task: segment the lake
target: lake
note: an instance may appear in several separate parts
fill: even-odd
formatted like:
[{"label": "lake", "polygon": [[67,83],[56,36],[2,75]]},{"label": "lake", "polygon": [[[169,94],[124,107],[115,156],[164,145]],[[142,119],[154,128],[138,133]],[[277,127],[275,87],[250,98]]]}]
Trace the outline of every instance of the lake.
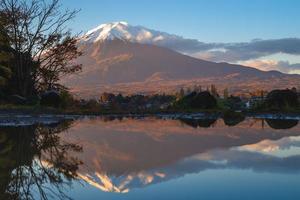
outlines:
[{"label": "lake", "polygon": [[94,199],[117,200],[138,200],[169,199],[176,200],[197,199],[215,200],[231,199],[235,200],[300,199],[300,126],[297,119],[288,119],[284,120],[274,119],[250,118],[236,121],[211,118],[204,119],[161,117],[133,117],[107,116],[105,117],[88,117],[44,124],[39,123],[15,125],[11,123],[0,125],[0,199],[66,199],[85,200]]}]

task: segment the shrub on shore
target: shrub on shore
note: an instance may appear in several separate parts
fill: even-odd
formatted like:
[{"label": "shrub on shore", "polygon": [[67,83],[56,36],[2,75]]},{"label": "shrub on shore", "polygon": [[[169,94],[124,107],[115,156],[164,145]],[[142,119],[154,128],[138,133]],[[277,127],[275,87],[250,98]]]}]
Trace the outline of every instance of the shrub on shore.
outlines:
[{"label": "shrub on shore", "polygon": [[200,93],[194,92],[193,92],[185,96],[178,101],[176,102],[175,107],[179,108],[188,109],[213,109],[217,107],[217,102],[216,98],[207,91],[203,91],[205,92],[198,92]]}]

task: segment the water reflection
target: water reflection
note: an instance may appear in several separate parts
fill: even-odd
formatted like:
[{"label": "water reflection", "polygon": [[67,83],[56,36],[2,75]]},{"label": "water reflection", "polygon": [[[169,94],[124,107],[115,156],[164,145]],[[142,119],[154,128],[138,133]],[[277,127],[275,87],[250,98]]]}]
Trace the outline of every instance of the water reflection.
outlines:
[{"label": "water reflection", "polygon": [[[70,128],[71,122],[66,121],[59,124],[55,124],[50,126],[39,126],[39,125],[19,127],[1,127],[0,132],[0,199],[37,199],[38,197],[42,199],[48,199],[48,197],[52,197],[56,199],[64,199],[68,198],[64,193],[64,186],[68,185],[76,176],[78,167],[81,163],[79,160],[69,154],[71,152],[79,152],[83,149],[78,145],[62,141],[59,135],[62,131]],[[46,185],[51,184],[51,188]]]},{"label": "water reflection", "polygon": [[[71,129],[72,134],[67,137],[72,141],[82,140],[84,150],[83,154],[77,155],[84,161],[84,167],[79,170],[81,178],[96,187],[104,191],[126,193],[133,189],[142,187],[159,182],[165,181],[179,177],[189,173],[195,173],[205,169],[211,169],[230,168],[234,167],[244,169],[254,169],[265,168],[265,170],[273,171],[272,168],[284,171],[293,168],[295,172],[300,168],[300,164],[297,157],[291,157],[284,159],[263,155],[258,152],[233,151],[232,148],[255,144],[267,140],[279,140],[285,137],[300,135],[299,126],[288,130],[275,130],[262,120],[258,119],[248,119],[244,121],[237,126],[228,126],[221,120],[170,120],[151,118],[135,119],[125,118],[121,120],[117,119],[108,121],[103,121],[98,119],[79,122],[76,126]],[[213,124],[212,128],[202,128],[205,121],[205,127],[209,124]],[[201,155],[196,158],[198,159],[190,158],[194,155]]]},{"label": "water reflection", "polygon": [[212,126],[216,123],[217,119],[192,119],[184,118],[180,118],[180,122],[181,121],[186,124],[192,127],[196,128],[200,127],[207,128]]},{"label": "water reflection", "polygon": [[[37,192],[42,199],[55,195],[55,199],[59,198],[63,199],[67,198],[65,192],[70,184],[81,180],[102,191],[108,192],[127,193],[136,188],[141,188],[158,183],[174,180],[187,174],[202,172],[209,169],[245,169],[257,172],[280,173],[300,173],[300,128],[297,120],[279,120],[247,119],[243,120],[201,119],[171,119],[152,117],[136,118],[107,116],[91,119],[85,119],[48,126],[6,127],[0,128],[0,187],[1,199],[13,199],[17,196],[21,199],[34,198]],[[84,200],[84,197],[77,197]]]},{"label": "water reflection", "polygon": [[272,119],[266,119],[266,121],[271,128],[276,129],[289,129],[294,127],[298,125],[298,120],[288,120]]},{"label": "water reflection", "polygon": [[235,126],[244,121],[245,120],[245,116],[243,115],[239,116],[240,115],[236,116],[232,116],[226,117],[223,118],[225,125],[230,126]]}]

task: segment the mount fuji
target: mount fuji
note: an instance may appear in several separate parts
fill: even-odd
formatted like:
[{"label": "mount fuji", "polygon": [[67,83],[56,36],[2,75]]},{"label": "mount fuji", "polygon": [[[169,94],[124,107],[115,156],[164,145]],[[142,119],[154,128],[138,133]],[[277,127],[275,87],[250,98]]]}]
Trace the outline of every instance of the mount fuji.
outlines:
[{"label": "mount fuji", "polygon": [[177,39],[181,39],[179,36],[173,35],[166,33],[153,30],[140,26],[132,26],[130,25],[126,22],[115,22],[113,23],[103,24],[89,31],[83,36],[82,40],[86,42],[90,42],[94,43],[95,42],[108,40],[112,40],[116,39],[130,41],[130,42],[147,43],[152,44],[161,41],[165,41]]},{"label": "mount fuji", "polygon": [[128,94],[135,93],[152,93],[173,92],[178,90],[182,87],[192,87],[196,85],[200,85],[204,87],[214,84],[221,90],[228,87],[232,93],[239,93],[259,89],[263,89],[267,90],[277,88],[295,87],[300,86],[300,76],[284,74],[277,71],[261,71],[254,68],[226,63],[216,63],[198,59],[185,55],[185,45],[193,45],[197,46],[202,45],[204,49],[206,44],[198,41],[150,29],[140,26],[132,26],[125,22],[115,22],[101,25],[89,31],[79,38],[78,46],[83,53],[83,55],[75,61],[83,65],[83,69],[80,74],[64,77],[62,83],[69,87],[74,93],[78,94],[82,97],[97,97],[104,92],[124,93]]},{"label": "mount fuji", "polygon": [[199,48],[200,46],[203,48],[208,48],[209,45],[192,39],[186,39],[180,36],[158,31],[146,28],[142,26],[134,26],[130,25],[126,22],[115,22],[113,23],[103,24],[87,32],[82,38],[83,42],[95,43],[101,41],[113,40],[117,39],[119,40],[137,43],[154,45],[167,48],[172,49],[176,51],[183,52],[187,51],[187,46],[189,46],[188,50],[194,47],[195,48]]}]

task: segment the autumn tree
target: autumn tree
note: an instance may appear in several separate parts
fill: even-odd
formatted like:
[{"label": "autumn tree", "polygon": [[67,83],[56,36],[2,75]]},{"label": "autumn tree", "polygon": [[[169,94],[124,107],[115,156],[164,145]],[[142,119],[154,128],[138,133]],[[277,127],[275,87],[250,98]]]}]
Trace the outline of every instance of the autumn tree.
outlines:
[{"label": "autumn tree", "polygon": [[192,94],[192,89],[189,87],[188,87],[185,92],[186,95],[190,94],[191,92]]},{"label": "autumn tree", "polygon": [[202,92],[202,88],[201,85],[195,85],[194,87],[194,91],[198,93],[201,92]]},{"label": "autumn tree", "polygon": [[223,95],[224,99],[227,99],[229,96],[229,92],[228,88],[225,88],[223,91]]},{"label": "autumn tree", "polygon": [[178,99],[180,99],[184,97],[185,96],[185,92],[183,88],[181,88],[178,95]]},{"label": "autumn tree", "polygon": [[211,91],[210,89],[211,94],[215,97],[219,97],[219,94],[218,94],[216,86],[213,84],[211,86]]},{"label": "autumn tree", "polygon": [[0,0],[0,17],[6,20],[5,28],[7,31],[10,44],[13,51],[14,62],[12,66],[11,93],[19,94],[25,97],[45,90],[60,88],[59,80],[62,76],[77,72],[81,69],[81,65],[71,62],[81,54],[76,45],[77,43],[77,37],[72,35],[66,27],[67,23],[74,18],[78,11],[60,10],[60,0]]}]

